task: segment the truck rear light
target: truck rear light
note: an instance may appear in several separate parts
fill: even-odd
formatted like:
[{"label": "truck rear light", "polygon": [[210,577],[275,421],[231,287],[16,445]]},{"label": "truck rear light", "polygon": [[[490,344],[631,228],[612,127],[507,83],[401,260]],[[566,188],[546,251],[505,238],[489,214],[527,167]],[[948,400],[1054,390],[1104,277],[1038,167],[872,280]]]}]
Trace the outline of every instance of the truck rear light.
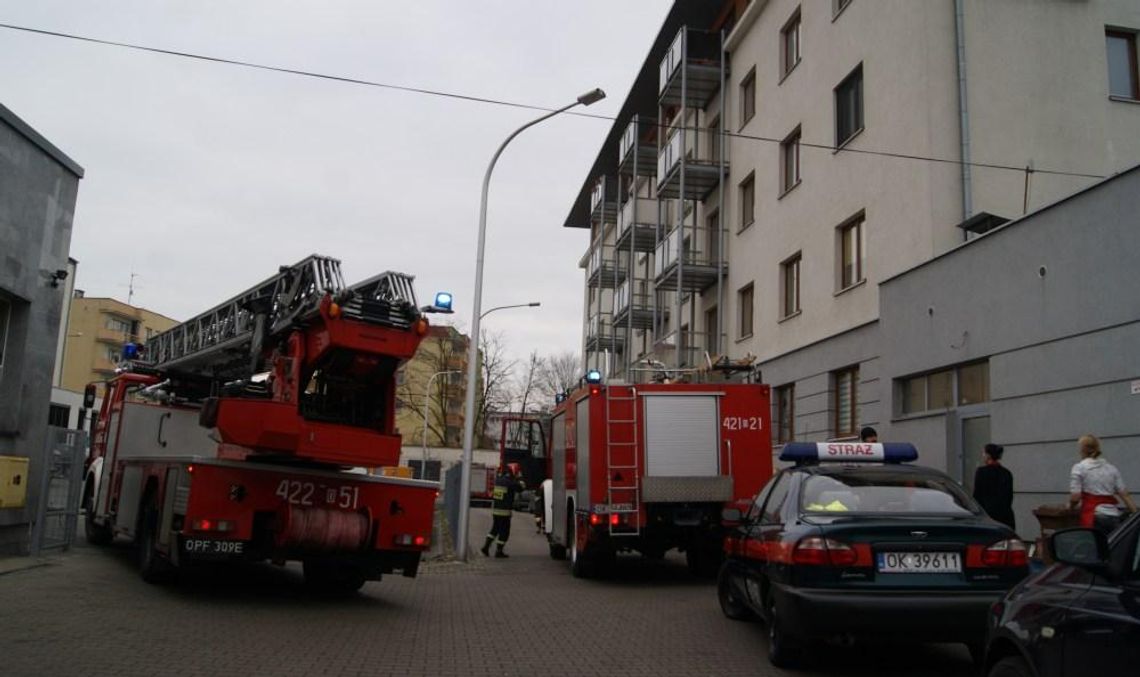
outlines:
[{"label": "truck rear light", "polygon": [[817,537],[807,537],[798,542],[792,554],[793,563],[802,565],[847,567],[855,565],[859,559],[856,550],[850,546],[836,540]]},{"label": "truck rear light", "polygon": [[234,530],[234,523],[228,520],[195,519],[191,523],[191,528],[194,531],[209,532],[228,532]]},{"label": "truck rear light", "polygon": [[602,519],[601,515],[595,514],[590,514],[589,518],[589,522],[591,526],[597,526],[601,524]]},{"label": "truck rear light", "polygon": [[401,534],[394,535],[394,544],[398,546],[411,547],[425,547],[430,544],[430,539],[424,535]]},{"label": "truck rear light", "polygon": [[986,567],[1007,567],[1011,568],[1024,567],[1028,565],[1028,551],[1024,542],[1019,539],[1007,539],[993,544],[983,549],[981,553],[981,564]]},{"label": "truck rear light", "polygon": [[615,526],[619,525],[620,521],[620,516],[615,513],[610,515],[610,525]]}]

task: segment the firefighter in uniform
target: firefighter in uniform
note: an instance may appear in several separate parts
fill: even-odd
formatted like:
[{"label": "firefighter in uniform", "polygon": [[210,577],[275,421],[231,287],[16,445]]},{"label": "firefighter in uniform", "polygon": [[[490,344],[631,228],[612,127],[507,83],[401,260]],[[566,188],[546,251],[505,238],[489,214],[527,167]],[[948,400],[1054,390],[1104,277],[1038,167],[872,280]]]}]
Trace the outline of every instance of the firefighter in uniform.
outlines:
[{"label": "firefighter in uniform", "polygon": [[508,466],[503,466],[494,483],[492,512],[493,520],[492,528],[481,551],[484,556],[489,556],[492,543],[497,545],[495,557],[500,558],[509,557],[504,551],[504,547],[509,537],[515,496],[524,489],[524,484],[517,478],[515,469]]}]

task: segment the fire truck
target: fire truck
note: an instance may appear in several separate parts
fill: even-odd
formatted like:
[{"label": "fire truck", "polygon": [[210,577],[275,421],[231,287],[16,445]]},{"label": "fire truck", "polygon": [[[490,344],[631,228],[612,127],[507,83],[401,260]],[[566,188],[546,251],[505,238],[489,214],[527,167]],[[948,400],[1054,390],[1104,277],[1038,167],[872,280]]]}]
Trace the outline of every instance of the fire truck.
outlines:
[{"label": "fire truck", "polygon": [[[417,308],[411,276],[389,271],[349,287],[344,284],[338,260],[314,254],[208,311],[149,339],[144,346],[127,344],[117,375],[107,382],[93,437],[84,493],[87,537],[94,544],[106,544],[119,537],[135,542],[142,579],[152,583],[170,579],[177,569],[196,562],[236,560],[302,561],[306,583],[329,590],[352,591],[388,572],[413,577],[431,538],[437,484],[398,476],[401,438],[395,428],[395,380],[397,368],[414,354],[428,327],[424,312],[450,312],[450,295],[439,294],[433,307]],[[84,395],[93,403],[97,385],[91,384]]]},{"label": "fire truck", "polygon": [[690,383],[602,384],[600,372],[589,372],[586,384],[557,403],[550,421],[550,487],[545,497],[550,557],[569,560],[574,577],[602,574],[620,551],[637,551],[649,558],[659,558],[672,548],[683,550],[691,571],[709,574],[720,564],[725,530],[721,517],[723,508],[749,501],[772,475],[769,387],[758,383]]}]

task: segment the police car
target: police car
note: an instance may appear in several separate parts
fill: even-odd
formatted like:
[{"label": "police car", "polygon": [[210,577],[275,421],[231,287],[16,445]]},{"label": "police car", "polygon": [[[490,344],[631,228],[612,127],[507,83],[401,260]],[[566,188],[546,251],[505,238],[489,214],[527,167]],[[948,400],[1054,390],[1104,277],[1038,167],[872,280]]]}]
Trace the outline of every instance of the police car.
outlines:
[{"label": "police car", "polygon": [[718,596],[723,613],[731,619],[762,618],[768,626],[770,662],[782,668],[799,663],[815,642],[869,639],[965,643],[977,661],[982,656],[989,606],[1028,573],[1027,548],[1008,527],[990,519],[957,482],[939,471],[909,464],[917,459],[917,449],[911,444],[825,443],[789,443],[783,448],[779,460],[796,464],[776,474],[755,498],[747,511],[725,510],[725,521],[738,523],[725,541],[726,560],[718,577]]}]

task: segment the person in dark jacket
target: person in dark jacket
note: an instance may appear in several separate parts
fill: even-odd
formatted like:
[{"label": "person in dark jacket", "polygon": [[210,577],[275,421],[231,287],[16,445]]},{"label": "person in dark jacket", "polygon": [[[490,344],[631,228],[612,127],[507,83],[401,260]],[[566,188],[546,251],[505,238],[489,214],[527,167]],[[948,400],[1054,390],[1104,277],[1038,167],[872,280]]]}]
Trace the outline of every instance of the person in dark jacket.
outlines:
[{"label": "person in dark jacket", "polygon": [[489,556],[491,544],[497,544],[495,558],[505,558],[509,556],[504,552],[504,546],[509,538],[515,495],[524,489],[523,483],[517,479],[515,470],[508,466],[503,466],[496,477],[492,496],[493,500],[492,509],[493,525],[480,552],[485,556]]},{"label": "person in dark jacket", "polygon": [[973,496],[990,517],[1015,529],[1015,521],[1012,509],[1013,489],[1013,474],[1000,463],[1004,448],[1000,445],[991,443],[984,446],[984,463],[976,469],[974,481]]}]

